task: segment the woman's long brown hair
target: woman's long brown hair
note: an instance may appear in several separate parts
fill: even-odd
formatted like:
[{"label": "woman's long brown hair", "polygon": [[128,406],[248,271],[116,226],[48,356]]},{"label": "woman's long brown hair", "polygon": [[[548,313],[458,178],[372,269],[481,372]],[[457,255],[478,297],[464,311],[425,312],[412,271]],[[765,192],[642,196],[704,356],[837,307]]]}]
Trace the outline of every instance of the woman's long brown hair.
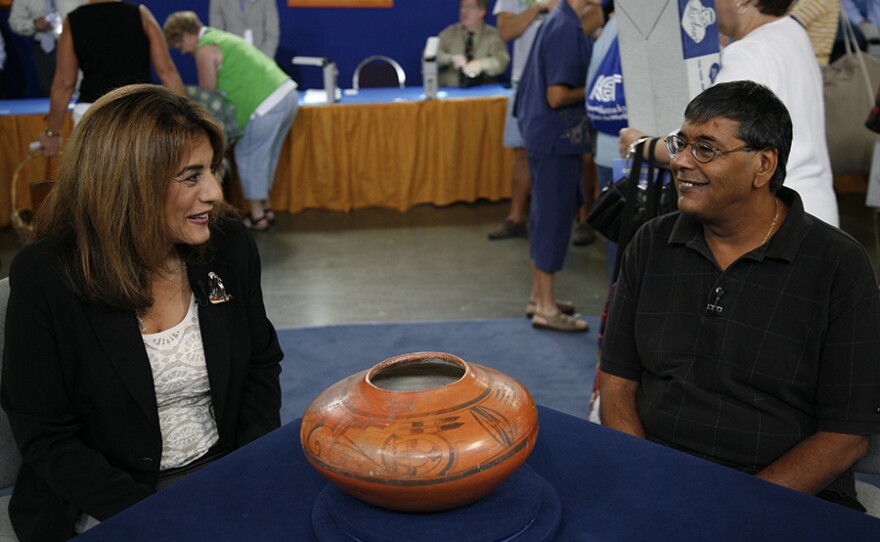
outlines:
[{"label": "woman's long brown hair", "polygon": [[[212,168],[216,169],[223,157],[224,148],[222,132],[210,114],[192,100],[178,96],[163,87],[154,85],[131,85],[113,91],[96,101],[84,116],[65,147],[59,168],[58,180],[36,216],[34,241],[54,235],[60,237],[62,271],[79,297],[94,305],[134,310],[151,305],[149,276],[163,266],[168,254],[164,208],[165,195],[180,167],[204,136],[214,149]],[[218,204],[213,219],[222,211]]]}]

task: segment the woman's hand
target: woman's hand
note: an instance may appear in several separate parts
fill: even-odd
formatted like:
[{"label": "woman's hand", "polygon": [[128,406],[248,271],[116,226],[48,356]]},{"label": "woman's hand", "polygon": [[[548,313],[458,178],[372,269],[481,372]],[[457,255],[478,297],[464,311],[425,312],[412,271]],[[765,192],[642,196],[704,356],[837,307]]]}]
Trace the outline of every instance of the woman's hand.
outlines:
[{"label": "woman's hand", "polygon": [[62,140],[60,135],[53,134],[51,135],[44,131],[40,135],[39,140],[40,146],[44,151],[47,156],[54,156],[59,153]]}]

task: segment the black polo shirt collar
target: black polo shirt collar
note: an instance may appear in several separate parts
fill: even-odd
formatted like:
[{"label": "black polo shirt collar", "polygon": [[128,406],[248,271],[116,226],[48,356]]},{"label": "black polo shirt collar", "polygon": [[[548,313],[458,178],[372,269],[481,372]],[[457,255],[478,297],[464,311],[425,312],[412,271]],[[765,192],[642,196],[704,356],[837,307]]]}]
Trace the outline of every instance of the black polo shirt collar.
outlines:
[{"label": "black polo shirt collar", "polygon": [[[777,232],[768,244],[757,248],[742,257],[762,261],[765,257],[781,259],[789,262],[793,262],[807,233],[813,222],[818,219],[805,212],[801,198],[797,192],[787,187],[781,187],[776,196],[789,207],[788,214]],[[703,225],[691,215],[680,212],[669,237],[668,245],[685,245],[699,252],[709,259],[714,261],[703,234]]]}]

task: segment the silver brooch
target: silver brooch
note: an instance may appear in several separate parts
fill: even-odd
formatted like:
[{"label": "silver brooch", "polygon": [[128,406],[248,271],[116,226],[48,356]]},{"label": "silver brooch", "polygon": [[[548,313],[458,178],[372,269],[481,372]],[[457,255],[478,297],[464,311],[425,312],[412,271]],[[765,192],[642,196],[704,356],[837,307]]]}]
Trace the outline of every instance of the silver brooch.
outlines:
[{"label": "silver brooch", "polygon": [[213,271],[208,273],[208,277],[210,282],[209,298],[210,304],[217,304],[226,302],[231,300],[232,296],[227,293],[221,278]]}]

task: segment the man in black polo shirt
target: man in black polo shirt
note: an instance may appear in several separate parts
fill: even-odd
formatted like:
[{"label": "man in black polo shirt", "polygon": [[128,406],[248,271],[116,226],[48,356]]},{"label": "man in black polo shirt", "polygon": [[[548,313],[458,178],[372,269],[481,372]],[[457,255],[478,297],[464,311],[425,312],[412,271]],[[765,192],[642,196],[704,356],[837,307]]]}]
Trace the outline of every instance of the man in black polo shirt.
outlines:
[{"label": "man in black polo shirt", "polygon": [[660,217],[641,228],[626,251],[607,323],[600,374],[601,423],[755,475],[766,480],[864,511],[856,499],[851,466],[867,452],[868,434],[880,433],[880,291],[865,250],[849,235],[805,213],[798,193],[782,187],[792,138],[791,118],[782,102],[766,87],[747,80],[711,86],[687,106],[683,128],[666,139],[682,212]]}]

